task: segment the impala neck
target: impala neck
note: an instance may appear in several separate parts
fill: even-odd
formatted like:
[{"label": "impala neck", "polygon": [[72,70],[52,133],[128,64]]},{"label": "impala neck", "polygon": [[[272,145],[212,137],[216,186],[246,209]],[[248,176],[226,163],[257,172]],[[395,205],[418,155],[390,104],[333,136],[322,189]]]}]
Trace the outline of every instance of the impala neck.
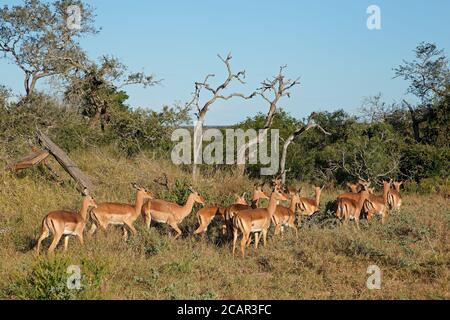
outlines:
[{"label": "impala neck", "polygon": [[182,210],[180,214],[178,215],[180,219],[184,219],[185,217],[191,213],[194,203],[195,203],[193,194],[190,194],[185,204],[182,208]]},{"label": "impala neck", "polygon": [[357,211],[361,211],[363,207],[365,202],[369,196],[369,194],[367,194],[361,193],[359,199],[357,207]]},{"label": "impala neck", "polygon": [[316,207],[319,207],[320,203],[321,190],[319,189],[320,190],[316,190],[315,201],[316,203]]},{"label": "impala neck", "polygon": [[290,210],[295,213],[297,202],[294,198],[293,196],[290,203]]},{"label": "impala neck", "polygon": [[385,184],[384,187],[383,194],[383,198],[384,204],[387,204],[388,202],[388,194],[390,190],[390,188],[389,184]]},{"label": "impala neck", "polygon": [[272,194],[270,197],[269,203],[267,209],[271,218],[276,209],[277,204],[277,200],[276,200],[274,195]]},{"label": "impala neck", "polygon": [[86,220],[87,216],[88,208],[89,208],[88,201],[85,199],[84,201],[83,199],[82,206],[79,213],[82,219],[85,220]]},{"label": "impala neck", "polygon": [[142,207],[144,203],[144,195],[142,193],[138,191],[136,196],[135,209],[135,216],[139,216],[141,213]]}]

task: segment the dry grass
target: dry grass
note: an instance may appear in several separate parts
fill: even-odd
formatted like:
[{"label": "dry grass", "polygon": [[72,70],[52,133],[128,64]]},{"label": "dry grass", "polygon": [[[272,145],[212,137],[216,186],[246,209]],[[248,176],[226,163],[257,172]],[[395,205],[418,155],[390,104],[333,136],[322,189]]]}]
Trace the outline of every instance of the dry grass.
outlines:
[{"label": "dry grass", "polygon": [[[152,227],[150,231],[144,230],[142,220],[135,222],[140,234],[126,243],[121,240],[121,231],[112,227],[107,234],[98,233],[94,238],[87,237],[85,246],[81,247],[76,239],[71,239],[68,253],[64,254],[60,248],[54,258],[36,257],[31,250],[35,243],[43,216],[52,209],[79,209],[80,197],[68,178],[63,186],[55,184],[36,169],[14,175],[2,173],[0,179],[0,298],[9,299],[45,298],[60,299],[80,298],[91,299],[378,299],[450,299],[450,214],[449,201],[438,195],[404,195],[402,212],[391,216],[384,227],[376,221],[362,223],[362,230],[358,233],[351,225],[347,228],[338,225],[333,217],[324,213],[304,222],[297,239],[288,230],[283,239],[270,240],[268,248],[261,248],[256,252],[251,248],[246,259],[232,258],[230,243],[221,237],[217,228],[212,228],[206,238],[196,238],[190,235],[197,225],[195,214],[190,215],[183,224],[184,237],[178,240],[168,236],[169,230],[166,226]],[[185,195],[183,187],[189,180],[188,174],[164,161],[156,161],[144,155],[132,161],[117,156],[110,150],[96,150],[72,156],[82,169],[90,175],[98,187],[95,195],[98,201],[134,202],[134,191],[128,184],[133,181],[149,185],[152,190],[163,197],[180,201]],[[197,187],[210,204],[217,203],[228,204],[234,191],[250,190],[253,183],[244,177],[228,173],[216,173],[204,178]],[[64,267],[70,264],[80,264],[83,275],[83,290],[79,292],[68,291],[58,286],[66,276]],[[367,267],[374,264],[382,269],[382,290],[370,290],[366,289]],[[165,171],[173,185],[170,193],[151,181]],[[339,191],[325,190],[322,203],[322,212]],[[49,243],[48,239],[44,244],[45,249]]]}]

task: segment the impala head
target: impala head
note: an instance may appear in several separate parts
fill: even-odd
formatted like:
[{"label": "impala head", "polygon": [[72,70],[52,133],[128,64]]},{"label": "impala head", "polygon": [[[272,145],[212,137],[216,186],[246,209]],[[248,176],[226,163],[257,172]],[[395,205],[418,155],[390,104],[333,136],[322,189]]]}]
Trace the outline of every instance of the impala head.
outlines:
[{"label": "impala head", "polygon": [[299,190],[291,189],[289,191],[289,195],[291,200],[291,204],[295,205],[296,208],[300,203],[300,194],[301,188],[297,189]]},{"label": "impala head", "polygon": [[284,201],[288,200],[289,196],[284,192],[278,188],[276,187],[274,187],[272,192],[271,197],[274,197],[275,200],[280,201]]},{"label": "impala head", "polygon": [[346,184],[350,189],[352,193],[358,193],[359,185],[357,184],[349,183],[347,182]]},{"label": "impala head", "polygon": [[363,180],[359,180],[358,182],[362,187],[361,191],[364,190],[368,190],[371,184],[370,180],[367,181]]},{"label": "impala head", "polygon": [[235,201],[235,203],[242,204],[247,204],[247,203],[245,199],[246,192],[245,192],[241,195],[240,195],[236,193],[234,193]]},{"label": "impala head", "polygon": [[191,191],[191,196],[192,196],[194,201],[202,205],[205,205],[205,199],[195,190],[191,187],[189,189],[190,193]]},{"label": "impala head", "polygon": [[85,206],[86,204],[88,208],[92,207],[93,208],[97,208],[97,204],[95,200],[89,193],[87,189],[84,189],[82,193],[84,197],[83,202],[84,200]]},{"label": "impala head", "polygon": [[269,196],[263,191],[262,186],[262,185],[255,184],[254,187],[253,196],[253,200],[265,199],[269,199]]},{"label": "impala head", "polygon": [[394,181],[393,184],[396,191],[399,192],[400,190],[400,188],[403,183],[403,181],[398,182]]},{"label": "impala head", "polygon": [[136,184],[137,183],[131,183],[132,187],[136,189],[139,196],[140,196],[144,199],[154,199],[154,194],[149,190],[144,187],[141,186]]}]

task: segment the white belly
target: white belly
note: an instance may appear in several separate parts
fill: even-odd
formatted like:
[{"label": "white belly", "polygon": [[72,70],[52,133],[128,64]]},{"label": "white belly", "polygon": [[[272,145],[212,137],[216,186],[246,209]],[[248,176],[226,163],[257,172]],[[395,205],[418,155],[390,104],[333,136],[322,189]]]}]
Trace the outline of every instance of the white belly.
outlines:
[{"label": "white belly", "polygon": [[63,235],[76,235],[76,234],[73,230],[65,229],[63,233]]}]

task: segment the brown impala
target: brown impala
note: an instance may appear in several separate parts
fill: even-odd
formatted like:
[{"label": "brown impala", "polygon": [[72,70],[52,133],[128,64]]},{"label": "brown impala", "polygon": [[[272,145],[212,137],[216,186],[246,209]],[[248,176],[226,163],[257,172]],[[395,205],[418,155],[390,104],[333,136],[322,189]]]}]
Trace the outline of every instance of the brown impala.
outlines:
[{"label": "brown impala", "polygon": [[367,218],[368,220],[372,219],[373,215],[377,214],[381,216],[381,223],[384,224],[386,217],[388,213],[388,195],[390,188],[390,182],[383,181],[383,196],[377,196],[370,194],[367,200],[364,204],[364,209],[367,214]]},{"label": "brown impala", "polygon": [[[263,243],[266,247],[267,239],[267,234],[272,218],[277,206],[277,201],[284,201],[288,200],[286,196],[275,187],[270,197],[269,203],[267,208],[261,208],[239,211],[233,218],[233,256],[234,254],[238,233],[242,233],[242,238],[240,246],[241,248],[242,257],[245,257],[245,247],[250,237],[251,233],[261,233],[263,238]],[[259,239],[259,237],[255,236],[255,247],[257,250]]]},{"label": "brown impala", "polygon": [[36,252],[39,254],[41,242],[52,233],[53,235],[53,240],[48,250],[48,253],[53,253],[62,236],[65,236],[64,241],[64,251],[67,251],[69,236],[73,235],[78,237],[82,245],[84,244],[83,237],[83,233],[87,220],[87,214],[90,207],[96,208],[97,206],[95,201],[88,193],[85,188],[84,195],[81,209],[78,213],[66,211],[53,211],[46,215],[42,222],[42,230],[36,246]]},{"label": "brown impala", "polygon": [[205,200],[198,192],[190,188],[191,192],[184,206],[181,206],[177,204],[160,199],[154,199],[150,201],[142,208],[142,212],[147,228],[150,228],[151,221],[153,220],[158,223],[162,223],[170,225],[177,233],[175,239],[179,237],[182,233],[178,226],[192,211],[193,206],[196,202],[205,205]]},{"label": "brown impala", "polygon": [[105,232],[109,224],[123,226],[123,235],[125,241],[128,237],[127,226],[135,236],[136,230],[133,225],[135,221],[139,216],[141,212],[141,209],[146,199],[153,199],[154,197],[152,193],[143,187],[139,186],[132,182],[132,186],[137,189],[135,205],[118,203],[102,203],[92,210],[91,216],[93,220],[93,223],[89,233],[91,236],[95,233],[98,227],[101,227]]},{"label": "brown impala", "polygon": [[313,199],[301,197],[299,206],[301,214],[303,215],[310,216],[319,211],[320,199],[321,193],[324,187],[325,186],[321,187],[315,187],[315,198]]},{"label": "brown impala", "polygon": [[354,219],[357,227],[359,230],[359,222],[361,211],[363,207],[365,202],[369,197],[369,192],[366,187],[357,194],[357,199],[341,198],[338,199],[337,202],[336,216],[340,219],[344,218],[344,223],[347,224],[350,219]]},{"label": "brown impala", "polygon": [[289,191],[289,195],[291,200],[289,208],[282,206],[278,205],[274,214],[272,217],[272,221],[275,225],[274,236],[278,235],[279,233],[283,234],[283,230],[284,226],[288,226],[295,230],[296,237],[298,234],[297,226],[295,224],[295,214],[297,206],[300,204],[300,198],[299,194],[300,192],[300,188],[298,191],[292,190]]},{"label": "brown impala", "polygon": [[[205,207],[198,210],[197,215],[199,226],[194,232],[194,234],[198,234],[206,232],[209,225],[216,216],[220,216],[223,219],[225,219],[225,214],[226,208],[220,207]],[[247,203],[244,197],[245,193],[241,196],[237,194],[234,194],[235,198],[234,204],[247,205]]]},{"label": "brown impala", "polygon": [[393,182],[394,188],[389,191],[388,197],[389,205],[392,210],[400,211],[400,206],[401,208],[402,201],[400,193],[400,186],[404,183],[402,182]]}]

